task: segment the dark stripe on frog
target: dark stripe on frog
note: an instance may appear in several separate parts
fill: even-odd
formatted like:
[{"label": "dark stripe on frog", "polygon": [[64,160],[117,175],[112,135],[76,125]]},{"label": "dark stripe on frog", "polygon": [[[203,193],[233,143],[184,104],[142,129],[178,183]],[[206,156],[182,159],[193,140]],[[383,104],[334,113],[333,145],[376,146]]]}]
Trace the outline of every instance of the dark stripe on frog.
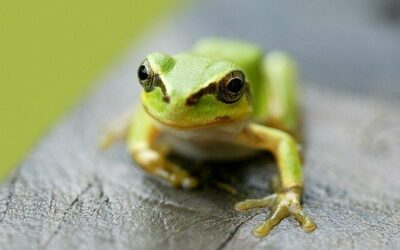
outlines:
[{"label": "dark stripe on frog", "polygon": [[208,86],[201,89],[197,92],[194,94],[193,94],[186,99],[185,105],[190,106],[195,105],[200,99],[203,95],[210,94],[216,94],[217,92],[217,87],[216,83],[210,83]]},{"label": "dark stripe on frog", "polygon": [[170,98],[167,94],[165,86],[160,77],[158,74],[155,74],[153,82],[155,83],[154,87],[159,87],[161,90],[163,94],[163,101],[167,103],[168,103],[170,102]]}]

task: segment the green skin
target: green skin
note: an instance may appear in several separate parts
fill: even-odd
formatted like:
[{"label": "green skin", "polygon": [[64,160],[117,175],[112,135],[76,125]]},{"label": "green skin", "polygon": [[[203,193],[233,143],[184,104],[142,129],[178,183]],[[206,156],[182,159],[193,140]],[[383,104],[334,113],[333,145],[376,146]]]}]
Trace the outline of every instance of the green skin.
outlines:
[{"label": "green skin", "polygon": [[[175,145],[165,138],[170,136],[180,143],[195,145],[202,149],[202,157],[207,159],[207,146],[218,142],[229,150],[229,145],[269,151],[275,155],[280,175],[274,182],[274,194],[260,199],[249,199],[236,204],[235,209],[240,211],[261,207],[271,208],[271,217],[254,229],[253,234],[260,237],[268,234],[273,227],[286,217],[293,216],[306,232],[316,229],[314,222],[304,214],[301,204],[301,200],[304,183],[300,157],[295,139],[298,129],[296,90],[296,70],[293,60],[281,52],[271,52],[265,56],[256,45],[237,41],[218,39],[206,39],[198,43],[191,51],[172,56],[164,53],[153,53],[148,55],[140,68],[147,70],[144,75],[139,73],[139,79],[144,89],[141,96],[142,106],[123,126],[122,122],[108,133],[103,142],[104,146],[125,135],[125,131],[130,130],[127,135],[128,149],[135,162],[147,172],[165,179],[174,186],[186,188],[195,188],[199,181],[188,172],[167,159],[166,155],[175,149]],[[238,94],[232,98],[232,93],[227,90],[227,84],[234,78],[239,78],[243,85]],[[221,154],[229,156],[229,151]]]}]

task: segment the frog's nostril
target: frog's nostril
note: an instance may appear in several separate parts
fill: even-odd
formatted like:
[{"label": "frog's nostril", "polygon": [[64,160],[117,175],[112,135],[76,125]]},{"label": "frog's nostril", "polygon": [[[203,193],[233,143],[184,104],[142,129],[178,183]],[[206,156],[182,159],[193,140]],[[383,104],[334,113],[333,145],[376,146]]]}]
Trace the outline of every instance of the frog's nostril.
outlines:
[{"label": "frog's nostril", "polygon": [[168,95],[164,95],[163,97],[163,101],[167,103],[171,102],[170,101],[170,97]]}]

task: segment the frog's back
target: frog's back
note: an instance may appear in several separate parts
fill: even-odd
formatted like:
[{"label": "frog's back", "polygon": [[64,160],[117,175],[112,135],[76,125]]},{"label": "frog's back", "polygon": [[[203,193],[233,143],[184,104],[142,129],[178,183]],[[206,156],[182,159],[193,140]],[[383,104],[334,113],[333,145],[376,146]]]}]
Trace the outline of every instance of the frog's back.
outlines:
[{"label": "frog's back", "polygon": [[258,77],[260,64],[262,60],[263,54],[262,50],[257,46],[251,43],[244,42],[233,40],[221,39],[213,38],[209,38],[200,41],[196,44],[193,50],[195,54],[219,60],[225,60],[230,61],[236,64],[242,68],[248,78],[254,78]]},{"label": "frog's back", "polygon": [[263,78],[262,68],[263,52],[258,46],[251,43],[234,40],[213,38],[208,38],[198,42],[191,52],[197,55],[210,58],[217,60],[224,60],[232,62],[241,68],[245,73],[247,82],[249,83],[253,101],[254,117],[263,117],[266,112],[266,103],[267,99],[265,82]]}]

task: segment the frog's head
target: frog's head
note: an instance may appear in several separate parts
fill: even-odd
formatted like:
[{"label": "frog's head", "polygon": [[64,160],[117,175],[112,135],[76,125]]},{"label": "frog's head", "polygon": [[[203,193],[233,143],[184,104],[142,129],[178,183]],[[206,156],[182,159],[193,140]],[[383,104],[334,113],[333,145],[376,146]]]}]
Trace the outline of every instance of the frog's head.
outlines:
[{"label": "frog's head", "polygon": [[178,129],[184,129],[208,127],[237,122],[247,120],[252,111],[251,105],[249,100],[248,85],[245,80],[245,75],[237,65],[227,61],[217,61],[206,58],[188,54],[183,54],[172,56],[162,53],[151,53],[138,68],[138,77],[143,89],[141,97],[144,108],[149,115],[162,124]]}]

